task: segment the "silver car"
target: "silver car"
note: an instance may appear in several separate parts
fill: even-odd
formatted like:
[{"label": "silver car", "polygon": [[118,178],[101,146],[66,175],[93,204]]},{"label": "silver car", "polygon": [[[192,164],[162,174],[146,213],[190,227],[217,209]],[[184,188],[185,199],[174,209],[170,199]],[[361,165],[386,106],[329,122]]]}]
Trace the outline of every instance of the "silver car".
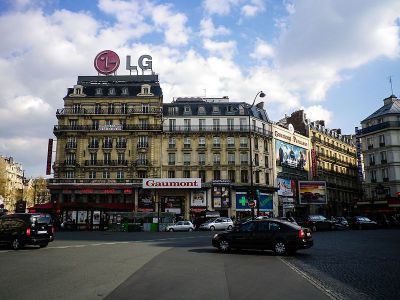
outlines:
[{"label": "silver car", "polygon": [[178,221],[177,223],[170,225],[169,224],[166,228],[166,231],[193,231],[194,229],[194,225],[189,221]]},{"label": "silver car", "polygon": [[213,219],[208,221],[207,222],[200,225],[199,229],[202,230],[212,230],[210,231],[219,230],[232,230],[234,226],[233,221],[229,218],[224,217],[220,217],[220,218]]}]

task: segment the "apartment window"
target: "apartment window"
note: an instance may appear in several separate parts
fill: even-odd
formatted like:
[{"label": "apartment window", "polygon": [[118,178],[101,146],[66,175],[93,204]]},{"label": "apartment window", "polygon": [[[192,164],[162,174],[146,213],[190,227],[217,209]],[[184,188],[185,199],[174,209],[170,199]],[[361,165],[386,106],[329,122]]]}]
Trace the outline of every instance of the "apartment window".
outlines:
[{"label": "apartment window", "polygon": [[260,171],[256,171],[255,174],[255,183],[259,183],[260,181]]},{"label": "apartment window", "polygon": [[76,160],[76,154],[74,153],[69,153],[68,155],[67,153],[66,160],[67,165],[71,165],[75,164]]},{"label": "apartment window", "polygon": [[248,174],[248,170],[241,170],[241,183],[248,183],[249,181]]},{"label": "apartment window", "polygon": [[368,149],[372,149],[373,147],[373,139],[371,138],[367,138],[367,145]]},{"label": "apartment window", "polygon": [[379,145],[382,146],[380,147],[385,146],[385,136],[383,135],[379,135]]},{"label": "apartment window", "polygon": [[191,174],[190,170],[184,170],[183,173],[183,178],[192,178],[190,177],[191,175]]},{"label": "apartment window", "polygon": [[371,182],[376,182],[377,178],[376,174],[376,170],[372,170],[371,173]]},{"label": "apartment window", "polygon": [[92,120],[92,127],[95,131],[96,130],[99,128],[99,120]]},{"label": "apartment window", "polygon": [[213,147],[219,148],[220,146],[220,137],[213,137]]},{"label": "apartment window", "polygon": [[375,165],[375,156],[372,152],[372,154],[369,154],[369,165],[371,165],[371,166]]},{"label": "apartment window", "polygon": [[96,164],[97,160],[97,153],[90,153],[90,164],[92,165]]},{"label": "apartment window", "polygon": [[265,174],[265,184],[268,185],[270,184],[269,178],[269,174],[267,171]]},{"label": "apartment window", "polygon": [[191,129],[191,119],[184,119],[184,130],[186,131],[190,131]]},{"label": "apartment window", "polygon": [[139,119],[139,125],[140,129],[145,130],[147,130],[149,127],[149,123],[148,119]]},{"label": "apartment window", "polygon": [[201,106],[198,108],[198,113],[199,115],[203,115],[207,113],[206,112],[205,107]]},{"label": "apartment window", "polygon": [[176,129],[176,119],[169,119],[169,131],[175,131]]},{"label": "apartment window", "polygon": [[129,89],[127,87],[123,87],[125,88],[122,88],[122,95],[127,96],[125,95],[129,95]]},{"label": "apartment window", "polygon": [[168,170],[168,178],[175,178],[175,171],[173,170]]},{"label": "apartment window", "polygon": [[65,178],[71,179],[75,178],[75,174],[74,171],[66,171],[65,176]]},{"label": "apartment window", "polygon": [[184,114],[191,114],[191,107],[189,105],[185,105],[184,108]]},{"label": "apartment window", "polygon": [[186,149],[191,147],[191,141],[190,137],[184,137],[184,148],[186,148]]},{"label": "apartment window", "polygon": [[235,138],[233,137],[227,137],[227,146],[230,147],[234,147],[235,145]]},{"label": "apartment window", "polygon": [[125,164],[125,153],[121,152],[123,153],[119,153],[117,154],[118,164]]},{"label": "apartment window", "polygon": [[67,148],[71,149],[72,148],[76,148],[77,146],[77,142],[76,137],[68,137],[67,142]]},{"label": "apartment window", "polygon": [[97,103],[95,105],[95,114],[101,114],[101,104]]},{"label": "apartment window", "polygon": [[111,88],[108,90],[108,94],[111,95],[115,95],[116,93],[115,92],[115,88]]},{"label": "apartment window", "polygon": [[199,131],[205,131],[206,129],[206,120],[204,119],[199,119]]},{"label": "apartment window", "polygon": [[96,177],[96,172],[94,171],[89,171],[88,175],[89,179],[95,179]]},{"label": "apartment window", "polygon": [[145,114],[150,112],[150,105],[148,104],[142,104],[142,113],[143,113]]},{"label": "apartment window", "polygon": [[235,163],[235,153],[233,152],[229,152],[228,155],[228,164],[230,165],[234,165]]},{"label": "apartment window", "polygon": [[220,131],[220,120],[218,119],[213,119],[213,131]]},{"label": "apartment window", "polygon": [[104,160],[104,164],[110,164],[111,160],[111,153],[105,153],[103,154]]},{"label": "apartment window", "polygon": [[171,115],[177,115],[179,112],[179,108],[177,107],[168,107],[168,114]]},{"label": "apartment window", "polygon": [[248,131],[248,124],[249,126],[247,119],[245,118],[241,118],[240,121],[240,131]]},{"label": "apartment window", "polygon": [[199,153],[198,156],[199,161],[199,165],[205,165],[206,163],[206,154],[204,153]]},{"label": "apartment window", "polygon": [[199,137],[199,147],[205,147],[206,141],[205,137]]},{"label": "apartment window", "polygon": [[201,177],[201,181],[202,183],[206,182],[206,171],[204,170],[199,170],[198,176],[199,176],[200,179]]},{"label": "apartment window", "polygon": [[103,171],[103,179],[109,179],[110,177],[110,172],[108,170],[104,170],[106,171]]},{"label": "apartment window", "polygon": [[234,129],[234,119],[232,118],[228,118],[227,121],[227,127],[228,131],[233,131]]},{"label": "apartment window", "polygon": [[109,103],[108,106],[108,114],[114,114],[115,111],[115,107],[113,103]]},{"label": "apartment window", "polygon": [[219,180],[221,179],[220,170],[214,170],[213,173],[213,179],[215,180]]},{"label": "apartment window", "polygon": [[105,137],[103,141],[104,141],[103,148],[112,148],[112,138],[110,137]]},{"label": "apartment window", "polygon": [[265,168],[269,168],[269,157],[267,156],[265,156],[264,159]]},{"label": "apartment window", "polygon": [[73,107],[73,113],[76,114],[80,113],[81,109],[81,104],[74,104]]},{"label": "apartment window", "polygon": [[175,137],[169,137],[168,142],[169,149],[170,148],[175,148],[176,146],[176,141]]},{"label": "apartment window", "polygon": [[254,157],[254,164],[255,166],[259,166],[259,155],[256,153]]},{"label": "apartment window", "polygon": [[257,151],[259,148],[259,143],[258,138],[254,138],[254,146]]},{"label": "apartment window", "polygon": [[240,163],[242,164],[246,164],[244,165],[248,164],[249,160],[248,155],[248,153],[240,153]]},{"label": "apartment window", "polygon": [[148,136],[139,136],[138,142],[138,146],[142,148],[144,148],[148,147]]},{"label": "apartment window", "polygon": [[212,111],[214,113],[219,113],[220,111],[219,106],[213,106]]},{"label": "apartment window", "polygon": [[218,153],[214,153],[213,156],[213,161],[214,165],[220,165],[220,154]]},{"label": "apartment window", "polygon": [[236,177],[236,171],[234,170],[228,170],[228,179],[233,183],[235,183]]},{"label": "apartment window", "polygon": [[102,88],[96,88],[95,91],[95,95],[98,96],[103,94]]},{"label": "apartment window", "polygon": [[175,153],[169,153],[168,156],[168,164],[171,165],[175,165]]},{"label": "apartment window", "polygon": [[256,131],[256,121],[254,120],[252,120],[252,131]]},{"label": "apartment window", "polygon": [[120,170],[118,170],[117,173],[117,179],[124,179],[124,171]]},{"label": "apartment window", "polygon": [[382,171],[382,175],[383,181],[388,181],[389,177],[388,176],[388,170],[387,168],[383,168]]},{"label": "apartment window", "polygon": [[128,104],[127,103],[123,103],[121,106],[121,110],[123,114],[127,114],[128,112]]},{"label": "apartment window", "polygon": [[248,147],[248,137],[246,137],[242,136],[241,138],[240,136],[240,147]]},{"label": "apartment window", "polygon": [[76,129],[78,124],[76,119],[72,119],[74,120],[69,120],[69,125],[71,129]]},{"label": "apartment window", "polygon": [[183,155],[183,159],[184,165],[190,165],[191,161],[191,154],[189,153],[184,153]]},{"label": "apartment window", "polygon": [[262,124],[262,133],[265,134],[266,134],[265,124]]},{"label": "apartment window", "polygon": [[386,151],[382,151],[381,153],[380,151],[381,161],[382,164],[387,163],[387,156]]}]

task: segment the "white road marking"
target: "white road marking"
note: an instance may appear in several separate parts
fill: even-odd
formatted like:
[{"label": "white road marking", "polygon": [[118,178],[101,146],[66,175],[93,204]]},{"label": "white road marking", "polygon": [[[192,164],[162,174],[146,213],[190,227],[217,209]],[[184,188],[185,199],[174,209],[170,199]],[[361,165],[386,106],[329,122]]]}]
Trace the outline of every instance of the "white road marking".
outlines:
[{"label": "white road marking", "polygon": [[322,282],[308,274],[304,272],[291,263],[284,259],[280,257],[278,258],[291,269],[297,273],[318,289],[324,294],[330,298],[330,299],[337,300],[342,300],[346,298],[342,296],[342,295],[331,290],[325,286]]}]

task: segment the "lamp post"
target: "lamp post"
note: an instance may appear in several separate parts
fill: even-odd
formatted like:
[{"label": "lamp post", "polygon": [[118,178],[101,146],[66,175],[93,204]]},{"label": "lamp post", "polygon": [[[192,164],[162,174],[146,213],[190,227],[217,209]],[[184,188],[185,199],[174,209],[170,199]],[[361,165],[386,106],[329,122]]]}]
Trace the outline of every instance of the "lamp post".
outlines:
[{"label": "lamp post", "polygon": [[[261,91],[259,91],[254,98],[253,102],[249,108],[248,109],[249,130],[248,132],[249,136],[249,140],[250,162],[250,197],[249,202],[254,201],[255,195],[253,177],[253,162],[252,143],[252,139],[251,118],[251,111],[253,107],[258,96],[261,98],[265,97],[265,93]],[[251,216],[253,220],[254,218],[254,206],[252,206],[251,209]],[[257,201],[257,210],[259,213],[259,201]]]}]

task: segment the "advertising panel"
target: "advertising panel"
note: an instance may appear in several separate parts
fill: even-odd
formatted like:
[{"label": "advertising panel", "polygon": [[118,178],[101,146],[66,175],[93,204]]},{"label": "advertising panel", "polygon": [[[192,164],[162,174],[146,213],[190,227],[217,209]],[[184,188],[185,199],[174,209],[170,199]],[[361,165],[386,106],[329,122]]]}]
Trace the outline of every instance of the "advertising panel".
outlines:
[{"label": "advertising panel", "polygon": [[100,223],[100,216],[101,212],[99,211],[93,211],[93,225],[99,225]]},{"label": "advertising panel", "polygon": [[326,190],[326,182],[324,181],[299,181],[299,203],[302,204],[315,204],[320,205],[325,204],[327,203]]},{"label": "advertising panel", "polygon": [[80,224],[84,224],[87,223],[87,211],[78,211],[78,222],[76,223]]},{"label": "advertising panel", "polygon": [[212,189],[213,197],[213,202],[214,208],[229,208],[230,206],[230,187],[228,186],[213,186],[213,191]]},{"label": "advertising panel", "polygon": [[51,169],[52,155],[53,143],[53,139],[49,139],[48,142],[48,147],[47,160],[46,171],[46,175],[51,175]]},{"label": "advertising panel", "polygon": [[193,207],[206,207],[207,205],[207,194],[205,190],[200,190],[196,191],[192,191],[191,194],[191,199],[190,206]]},{"label": "advertising panel", "polygon": [[296,195],[296,183],[294,180],[279,178],[277,178],[277,182],[279,190],[278,189],[278,194],[279,196],[292,197]]},{"label": "advertising panel", "polygon": [[298,146],[287,143],[279,140],[275,140],[276,162],[277,166],[295,168],[302,170],[307,170],[307,150]]},{"label": "advertising panel", "polygon": [[[259,199],[257,199],[257,200],[259,204],[259,211],[262,212],[273,211],[273,199],[272,194],[262,193],[259,194]],[[251,209],[248,204],[247,193],[248,192],[236,192],[236,211],[250,211]]]},{"label": "advertising panel", "polygon": [[138,211],[144,212],[147,211],[154,211],[154,205],[152,200],[153,198],[154,192],[153,190],[141,189],[139,190],[138,199]]},{"label": "advertising panel", "polygon": [[182,210],[182,197],[177,196],[175,197],[162,197],[161,199],[162,207],[162,211],[178,214],[181,214]]},{"label": "advertising panel", "polygon": [[360,135],[358,127],[355,127],[356,139],[356,144],[357,162],[357,169],[359,182],[363,182],[364,180],[363,172],[362,157],[362,152]]}]

